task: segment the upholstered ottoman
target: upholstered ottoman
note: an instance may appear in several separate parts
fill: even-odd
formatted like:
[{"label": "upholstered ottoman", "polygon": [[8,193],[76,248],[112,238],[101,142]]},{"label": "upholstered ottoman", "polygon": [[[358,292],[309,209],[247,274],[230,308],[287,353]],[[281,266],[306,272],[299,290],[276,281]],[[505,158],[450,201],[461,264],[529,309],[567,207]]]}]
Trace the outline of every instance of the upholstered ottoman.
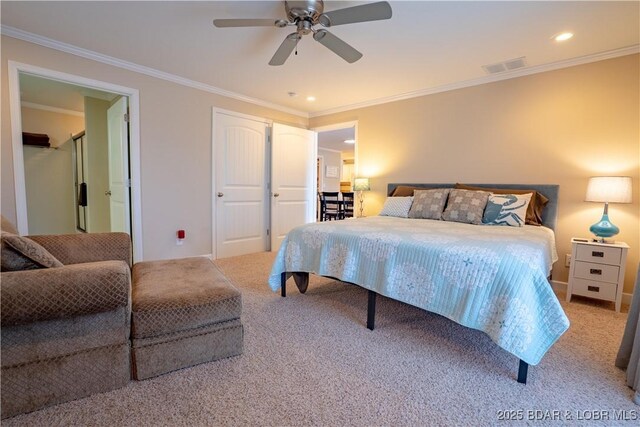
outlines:
[{"label": "upholstered ottoman", "polygon": [[141,380],[198,364],[241,354],[243,350],[243,327],[241,323],[241,294],[215,265],[207,258],[198,257],[174,260],[143,262],[134,264],[132,271],[132,359],[134,379]]}]

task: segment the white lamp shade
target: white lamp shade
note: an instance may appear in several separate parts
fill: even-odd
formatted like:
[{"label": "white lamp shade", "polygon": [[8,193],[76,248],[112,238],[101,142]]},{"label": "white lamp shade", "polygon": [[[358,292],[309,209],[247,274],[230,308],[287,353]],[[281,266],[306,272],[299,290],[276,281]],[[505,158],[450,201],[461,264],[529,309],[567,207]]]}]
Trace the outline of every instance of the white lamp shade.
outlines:
[{"label": "white lamp shade", "polygon": [[369,191],[370,189],[369,179],[367,178],[355,178],[354,183],[354,190],[357,191]]},{"label": "white lamp shade", "polygon": [[589,180],[586,194],[585,201],[594,202],[625,203],[632,203],[632,177],[606,176],[601,177],[591,177]]}]

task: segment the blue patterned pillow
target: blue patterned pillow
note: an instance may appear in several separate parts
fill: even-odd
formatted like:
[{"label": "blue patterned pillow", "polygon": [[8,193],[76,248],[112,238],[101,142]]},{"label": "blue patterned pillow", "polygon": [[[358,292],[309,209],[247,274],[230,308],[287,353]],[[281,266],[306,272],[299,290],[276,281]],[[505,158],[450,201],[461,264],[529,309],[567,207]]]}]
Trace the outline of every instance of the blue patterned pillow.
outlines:
[{"label": "blue patterned pillow", "polygon": [[494,225],[523,226],[525,223],[527,208],[532,197],[533,193],[527,193],[518,195],[512,194],[492,194],[489,198],[484,213],[483,220],[483,224]]},{"label": "blue patterned pillow", "polygon": [[413,197],[390,197],[386,199],[386,200],[382,210],[379,215],[382,216],[391,216],[395,217],[408,218],[409,211],[411,207],[413,201]]}]

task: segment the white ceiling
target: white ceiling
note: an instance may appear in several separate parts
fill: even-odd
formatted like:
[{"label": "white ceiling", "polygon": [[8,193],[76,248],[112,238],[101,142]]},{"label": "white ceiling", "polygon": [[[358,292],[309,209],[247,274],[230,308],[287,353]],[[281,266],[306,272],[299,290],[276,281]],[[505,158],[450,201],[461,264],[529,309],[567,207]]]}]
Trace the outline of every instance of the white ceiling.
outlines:
[{"label": "white ceiling", "polygon": [[42,78],[26,74],[20,74],[20,97],[22,103],[36,104],[36,106],[44,106],[53,107],[80,113],[84,111],[84,100],[85,96],[110,101],[116,98],[117,94],[110,93],[65,83]]},{"label": "white ceiling", "polygon": [[[394,16],[388,20],[332,27],[330,31],[363,53],[365,57],[350,65],[307,35],[300,43],[297,56],[293,54],[282,67],[268,66],[269,60],[291,28],[214,28],[211,21],[216,18],[284,18],[283,1],[138,2],[24,2],[2,1],[0,5],[3,31],[17,29],[161,71],[227,91],[312,115],[340,108],[458,84],[483,78],[487,75],[481,66],[524,56],[528,67],[536,67],[633,46],[640,44],[640,1],[566,2],[483,2],[390,1]],[[550,37],[566,29],[575,32],[575,38],[563,43],[554,42]],[[325,5],[327,11],[364,3],[360,2],[327,1]],[[308,94],[317,97],[315,102],[305,101]],[[299,95],[291,98],[287,93],[293,91]]]},{"label": "white ceiling", "polygon": [[322,131],[318,133],[318,147],[338,151],[345,153],[349,152],[353,153],[354,149],[354,144],[348,144],[343,141],[350,139],[355,139],[355,131],[354,127],[349,127],[347,128],[328,131]]}]

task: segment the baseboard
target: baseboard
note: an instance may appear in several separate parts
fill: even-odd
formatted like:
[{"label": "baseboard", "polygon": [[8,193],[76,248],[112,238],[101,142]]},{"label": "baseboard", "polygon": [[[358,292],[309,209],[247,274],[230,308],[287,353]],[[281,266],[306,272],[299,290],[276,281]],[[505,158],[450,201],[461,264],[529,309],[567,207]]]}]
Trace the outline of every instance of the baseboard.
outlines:
[{"label": "baseboard", "polygon": [[550,280],[550,283],[554,292],[561,292],[566,294],[567,286],[568,288],[568,283],[555,280]]},{"label": "baseboard", "polygon": [[[565,294],[566,294],[568,284],[569,283],[560,281],[554,280],[549,281],[551,282],[552,287],[555,292],[561,292]],[[622,294],[622,300],[621,298],[622,304],[630,305],[632,298],[633,294],[625,293]]]}]

